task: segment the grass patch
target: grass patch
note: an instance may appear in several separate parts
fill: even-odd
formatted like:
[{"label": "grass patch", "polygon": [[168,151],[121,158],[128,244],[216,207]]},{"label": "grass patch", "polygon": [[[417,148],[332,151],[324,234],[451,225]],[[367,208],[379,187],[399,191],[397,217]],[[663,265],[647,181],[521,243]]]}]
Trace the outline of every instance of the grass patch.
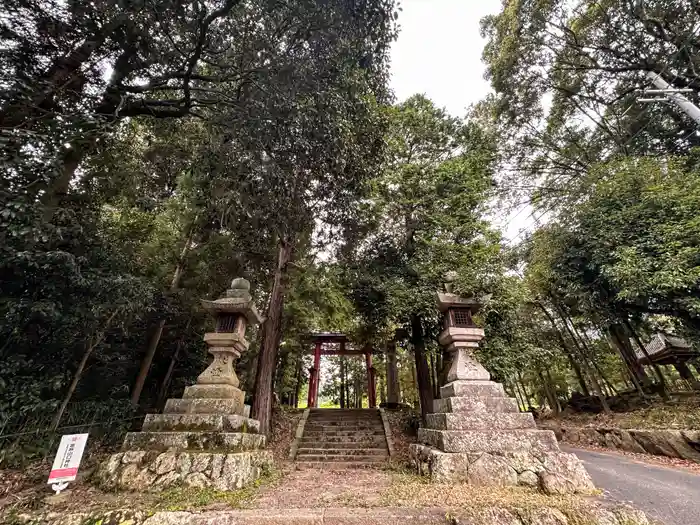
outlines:
[{"label": "grass patch", "polygon": [[159,493],[153,507],[158,510],[177,511],[183,510],[198,509],[211,506],[215,504],[222,504],[227,507],[232,508],[243,508],[245,503],[254,497],[254,491],[247,487],[236,491],[221,491],[210,488],[176,487],[172,487]]},{"label": "grass patch", "polygon": [[261,487],[275,484],[283,477],[280,471],[273,469],[267,469],[261,477],[245,487],[235,491],[222,491],[209,487],[200,488],[181,486],[171,487],[155,494],[155,500],[152,505],[153,509],[158,510],[177,511],[181,510],[200,509],[215,506],[236,509],[246,508],[255,497]]},{"label": "grass patch", "polygon": [[559,513],[566,517],[570,525],[589,525],[598,523],[593,512],[594,506],[589,499],[575,495],[548,496],[534,489],[523,487],[482,487],[459,483],[445,483],[435,482],[426,477],[403,472],[394,472],[391,485],[383,491],[377,506],[414,508],[427,507],[444,507],[463,514],[478,516],[482,513],[496,512],[530,519],[535,516],[555,516]]},{"label": "grass patch", "polygon": [[557,497],[547,496],[535,490],[524,487],[482,487],[461,483],[443,483],[432,481],[427,477],[404,472],[392,473],[392,481],[390,486],[382,493],[380,501],[382,506],[420,507],[441,506],[452,508],[462,508],[466,507],[483,508],[495,506],[502,507],[533,508],[545,506],[556,506],[560,505],[574,506],[582,500],[578,496],[561,496]]}]

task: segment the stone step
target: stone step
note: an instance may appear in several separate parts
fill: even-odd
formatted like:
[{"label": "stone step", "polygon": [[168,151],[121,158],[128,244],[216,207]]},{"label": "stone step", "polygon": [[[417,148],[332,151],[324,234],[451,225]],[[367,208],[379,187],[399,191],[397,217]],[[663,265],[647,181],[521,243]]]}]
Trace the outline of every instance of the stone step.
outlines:
[{"label": "stone step", "polygon": [[126,435],[123,446],[123,450],[168,450],[172,449],[196,451],[201,450],[231,453],[262,449],[266,442],[265,436],[260,434],[224,432],[188,432],[130,432]]},{"label": "stone step", "polygon": [[232,399],[217,399],[195,398],[189,399],[168,399],[165,406],[164,414],[215,414],[234,415],[243,413],[243,405],[238,400]]},{"label": "stone step", "polygon": [[331,415],[358,414],[378,414],[380,409],[374,408],[347,408],[343,409],[337,408],[310,408],[310,415],[322,414]]},{"label": "stone step", "polygon": [[188,414],[166,413],[164,414],[148,414],[145,419],[141,431],[209,431],[232,432],[242,432],[259,433],[259,421],[241,416],[237,415],[207,414]]},{"label": "stone step", "polygon": [[374,420],[381,420],[380,412],[373,412],[375,413],[356,415],[351,414],[335,415],[315,414],[311,413],[308,417],[309,420],[347,421]]},{"label": "stone step", "polygon": [[454,414],[450,413],[428,414],[426,418],[426,424],[427,428],[440,430],[503,430],[532,429],[536,428],[534,419],[532,413],[511,413],[483,412],[481,413],[464,413]]},{"label": "stone step", "polygon": [[316,441],[337,442],[361,442],[372,441],[386,438],[383,432],[363,433],[353,432],[347,431],[349,432],[324,433],[320,432],[305,432],[302,438]]},{"label": "stone step", "polygon": [[296,461],[295,464],[296,468],[302,470],[310,470],[308,469],[331,471],[335,470],[358,469],[372,469],[382,466],[384,462],[364,461],[342,462],[312,461],[305,460],[301,461]]},{"label": "stone step", "polygon": [[386,441],[383,437],[381,440],[363,441],[351,441],[331,442],[323,440],[310,440],[302,439],[298,446],[305,448],[327,448],[340,449],[373,448],[377,448],[386,447]]},{"label": "stone step", "polygon": [[354,428],[361,427],[380,427],[384,425],[380,419],[369,421],[365,420],[359,421],[325,421],[308,419],[306,422],[306,426],[338,427],[341,430],[346,427]]},{"label": "stone step", "polygon": [[458,397],[469,397],[473,398],[492,397],[507,397],[502,384],[491,381],[475,381],[457,380],[440,388],[441,398]]},{"label": "stone step", "polygon": [[368,437],[384,435],[384,429],[372,429],[358,430],[354,429],[340,430],[311,430],[305,429],[304,435],[321,436],[349,436]]},{"label": "stone step", "polygon": [[337,462],[345,462],[382,463],[388,459],[388,456],[358,455],[335,455],[313,454],[303,454],[299,453],[296,458],[299,461]]},{"label": "stone step", "polygon": [[560,451],[553,431],[531,429],[502,431],[503,430],[439,430],[422,428],[418,430],[417,442],[429,445],[443,452],[472,452],[477,453],[525,451],[539,452]]},{"label": "stone step", "polygon": [[386,447],[382,448],[358,448],[354,449],[342,448],[322,448],[299,448],[297,454],[298,455],[317,455],[332,456],[336,455],[341,456],[388,456],[388,451]]},{"label": "stone step", "polygon": [[355,430],[359,432],[365,431],[384,430],[384,426],[380,423],[366,424],[368,423],[359,423],[356,425],[334,425],[314,423],[306,423],[304,430],[308,429],[311,432],[332,432],[348,430]]},{"label": "stone step", "polygon": [[353,424],[366,422],[371,423],[378,422],[382,422],[381,418],[377,416],[377,417],[350,418],[332,418],[310,417],[306,420],[309,422],[318,422],[332,424]]},{"label": "stone step", "polygon": [[459,413],[482,412],[486,411],[504,413],[516,413],[520,411],[517,402],[514,398],[482,396],[477,398],[465,397],[450,397],[442,399],[438,399],[434,401],[434,413]]}]

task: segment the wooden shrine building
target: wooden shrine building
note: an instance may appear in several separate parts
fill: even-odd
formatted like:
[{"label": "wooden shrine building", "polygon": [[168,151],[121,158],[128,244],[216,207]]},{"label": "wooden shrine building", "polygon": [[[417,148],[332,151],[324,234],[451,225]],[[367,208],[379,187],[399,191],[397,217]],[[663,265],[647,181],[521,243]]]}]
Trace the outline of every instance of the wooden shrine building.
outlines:
[{"label": "wooden shrine building", "polygon": [[[687,363],[697,363],[696,359],[700,358],[700,351],[696,350],[686,341],[682,338],[659,332],[655,334],[648,343],[645,344],[645,348],[650,357],[648,359],[635,344],[634,347],[638,362],[643,365],[651,365],[652,363],[662,365],[670,365],[674,366],[684,380],[688,381],[694,390],[700,390],[700,382],[693,374]],[[699,365],[695,364],[696,371]]]}]

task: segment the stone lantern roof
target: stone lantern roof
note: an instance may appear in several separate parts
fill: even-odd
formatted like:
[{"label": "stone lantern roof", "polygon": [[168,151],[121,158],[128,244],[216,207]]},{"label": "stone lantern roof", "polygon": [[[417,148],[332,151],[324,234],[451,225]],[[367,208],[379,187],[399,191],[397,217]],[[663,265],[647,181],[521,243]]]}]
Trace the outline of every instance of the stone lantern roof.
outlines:
[{"label": "stone lantern roof", "polygon": [[[454,283],[458,276],[457,272],[453,271],[447,271],[444,276],[444,292],[437,292],[437,305],[440,312],[445,314],[451,308],[468,308],[473,314],[478,312],[483,305],[483,302],[473,297],[465,298],[453,293]],[[488,300],[490,295],[483,299]]]},{"label": "stone lantern roof", "polygon": [[437,292],[437,305],[440,312],[444,313],[451,308],[469,308],[473,314],[474,313],[478,312],[482,306],[482,303],[478,300],[474,298],[465,298],[453,293],[449,293]]},{"label": "stone lantern roof", "polygon": [[250,283],[246,279],[240,278],[235,278],[231,283],[230,288],[226,290],[224,297],[212,301],[206,300],[201,300],[202,307],[208,312],[215,317],[221,313],[238,313],[244,315],[251,324],[261,324],[264,320],[257,310],[250,294]]}]

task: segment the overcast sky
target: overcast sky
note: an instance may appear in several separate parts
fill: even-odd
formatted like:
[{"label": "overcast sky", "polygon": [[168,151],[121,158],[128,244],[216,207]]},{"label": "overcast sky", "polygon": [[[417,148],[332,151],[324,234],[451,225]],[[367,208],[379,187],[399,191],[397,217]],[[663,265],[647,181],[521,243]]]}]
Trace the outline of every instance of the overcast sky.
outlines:
[{"label": "overcast sky", "polygon": [[[479,21],[485,15],[499,13],[502,0],[401,0],[402,10],[399,17],[400,31],[398,39],[392,46],[391,84],[399,102],[416,93],[424,93],[439,106],[444,107],[454,116],[463,116],[470,105],[482,99],[490,90],[489,84],[483,77],[485,68],[480,59],[485,41],[481,38]],[[518,240],[518,235],[522,229],[531,227],[531,209],[528,205],[509,214],[498,213],[495,222],[504,232],[505,237],[511,241]]]},{"label": "overcast sky", "polygon": [[480,37],[479,22],[484,15],[499,13],[501,0],[401,0],[402,11],[399,16],[400,32],[398,40],[393,44],[391,56],[392,86],[399,102],[416,93],[424,93],[439,105],[447,108],[452,115],[462,116],[469,105],[482,99],[489,92],[489,85],[483,78],[484,66],[480,59],[485,40]]}]

